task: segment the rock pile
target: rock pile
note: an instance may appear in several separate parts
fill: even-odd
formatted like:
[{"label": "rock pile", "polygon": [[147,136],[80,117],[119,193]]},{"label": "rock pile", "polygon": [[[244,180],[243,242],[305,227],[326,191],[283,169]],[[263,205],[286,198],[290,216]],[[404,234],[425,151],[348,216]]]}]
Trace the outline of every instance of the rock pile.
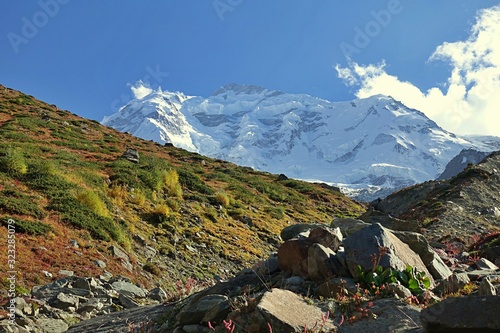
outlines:
[{"label": "rock pile", "polygon": [[99,316],[104,316],[114,312],[150,304],[158,304],[164,302],[167,295],[161,288],[146,290],[132,283],[129,279],[121,277],[113,277],[87,278],[70,276],[53,282],[47,285],[33,287],[31,295],[24,297],[18,297],[14,299],[15,308],[9,310],[9,319],[14,319],[15,325],[12,325],[12,321],[4,321],[0,323],[0,332],[49,332],[54,333],[67,331],[69,327],[83,320],[87,320]]},{"label": "rock pile", "polygon": [[[497,314],[500,309],[500,269],[489,260],[482,258],[474,262],[450,257],[445,251],[434,249],[421,234],[411,231],[389,229],[378,223],[369,223],[353,219],[335,219],[330,226],[311,224],[295,225],[285,228],[281,234],[284,241],[275,254],[232,278],[205,289],[176,303],[164,303],[165,294],[161,289],[145,290],[122,278],[86,278],[70,277],[56,281],[49,285],[33,288],[31,298],[16,300],[16,326],[19,332],[39,331],[48,332],[63,332],[71,326],[67,332],[135,332],[130,323],[147,323],[153,331],[179,333],[244,331],[249,332],[422,332],[471,332],[500,330]],[[399,272],[410,269],[424,273],[429,283],[418,291],[400,282],[385,283],[378,289],[359,283],[359,269],[371,273],[376,265]],[[0,332],[13,332],[12,327],[2,325]],[[451,298],[466,289],[471,295]]]},{"label": "rock pile", "polygon": [[[269,325],[276,332],[302,332],[307,328],[316,327],[316,332],[359,332],[363,331],[386,332],[423,332],[425,327],[429,333],[437,327],[443,331],[452,331],[458,327],[464,331],[495,327],[500,329],[496,321],[485,318],[479,325],[467,320],[457,326],[449,325],[453,321],[436,314],[443,310],[434,308],[440,304],[440,296],[455,293],[474,280],[481,286],[470,296],[460,298],[462,302],[482,302],[479,295],[495,295],[500,288],[500,271],[490,262],[481,258],[474,266],[461,264],[449,267],[446,263],[453,262],[446,254],[435,250],[421,234],[401,228],[397,231],[386,228],[378,223],[368,223],[352,219],[338,219],[329,227],[322,225],[294,225],[284,229],[281,234],[284,241],[279,248],[277,254],[253,268],[228,281],[207,289],[180,304],[178,312],[172,312],[173,321],[162,326],[161,331],[178,333],[201,332],[210,332],[209,325],[214,326],[217,331],[236,323],[247,332],[269,332]],[[429,289],[417,295],[401,284],[388,284],[383,298],[376,297],[351,309],[351,318],[345,317],[347,307],[363,298],[364,292],[355,279],[357,266],[369,271],[374,265],[373,260],[381,248],[387,251],[376,259],[380,266],[400,271],[409,266],[425,274],[430,280]],[[485,301],[492,310],[500,304],[500,297]],[[457,306],[450,305],[452,316],[461,316]],[[422,307],[416,306],[420,301],[430,305],[421,316]]]}]

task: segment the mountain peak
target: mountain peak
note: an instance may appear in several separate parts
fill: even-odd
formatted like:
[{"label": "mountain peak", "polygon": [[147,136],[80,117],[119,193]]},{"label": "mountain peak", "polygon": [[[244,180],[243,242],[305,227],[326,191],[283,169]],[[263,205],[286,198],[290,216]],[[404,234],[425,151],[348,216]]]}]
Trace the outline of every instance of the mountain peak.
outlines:
[{"label": "mountain peak", "polygon": [[221,87],[209,98],[194,97],[173,103],[171,98],[155,98],[134,101],[127,112],[112,121],[105,119],[104,123],[122,131],[127,131],[137,136],[162,143],[170,142],[179,147],[238,164],[274,173],[283,173],[292,178],[316,180],[337,184],[341,187],[357,189],[371,187],[367,196],[361,198],[358,193],[350,192],[359,199],[367,200],[375,190],[391,191],[406,186],[436,178],[444,169],[445,165],[464,148],[473,147],[472,143],[442,129],[420,111],[409,108],[389,96],[378,95],[346,102],[332,102],[309,95],[285,93],[258,86],[231,83]]}]

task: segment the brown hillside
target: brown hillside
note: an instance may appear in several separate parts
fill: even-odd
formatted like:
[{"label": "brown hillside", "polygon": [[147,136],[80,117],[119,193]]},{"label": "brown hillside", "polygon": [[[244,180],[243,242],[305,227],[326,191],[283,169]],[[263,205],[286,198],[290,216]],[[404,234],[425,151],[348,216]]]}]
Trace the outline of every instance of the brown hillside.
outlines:
[{"label": "brown hillside", "polygon": [[[292,180],[279,180],[277,175],[259,172],[223,161],[211,159],[173,147],[166,147],[119,132],[37,100],[32,97],[0,85],[0,227],[2,238],[6,240],[8,220],[16,221],[16,257],[17,283],[20,290],[63,277],[61,270],[69,270],[80,276],[92,276],[109,273],[126,276],[146,286],[161,285],[173,296],[180,292],[178,283],[190,278],[200,283],[210,283],[218,276],[223,278],[250,264],[268,256],[278,243],[280,230],[286,225],[302,222],[330,223],[334,217],[356,216],[365,211],[364,207],[329,187]],[[139,152],[139,164],[119,157],[129,148]],[[8,271],[7,260],[0,260],[0,271]],[[126,252],[124,256],[109,246],[116,246]],[[103,269],[95,264],[96,259],[107,264]],[[2,253],[6,253],[6,241],[1,241]],[[76,240],[78,247],[72,245],[70,240]]]}]

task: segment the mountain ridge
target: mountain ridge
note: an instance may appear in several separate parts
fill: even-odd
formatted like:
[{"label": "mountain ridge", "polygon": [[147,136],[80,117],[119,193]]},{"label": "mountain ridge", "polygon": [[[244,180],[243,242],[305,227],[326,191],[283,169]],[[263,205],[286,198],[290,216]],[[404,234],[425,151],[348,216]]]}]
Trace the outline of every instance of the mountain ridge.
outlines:
[{"label": "mountain ridge", "polygon": [[[145,97],[141,100],[133,100],[116,113],[103,119],[104,124],[140,137],[162,143],[170,142],[177,146],[208,156],[230,161],[237,164],[275,173],[283,173],[293,178],[326,182],[345,189],[346,193],[360,200],[369,201],[382,194],[387,194],[400,188],[436,178],[442,173],[447,163],[463,149],[476,147],[478,143],[446,131],[420,111],[408,108],[391,97],[380,95],[344,102],[332,102],[305,94],[291,94],[251,85],[228,84],[219,88],[210,97],[190,96],[172,110],[164,103],[157,103]],[[141,119],[128,119],[126,113],[130,110],[148,106],[154,116]],[[178,123],[163,121],[164,115],[174,112],[178,119]],[[134,130],[137,121],[145,125],[141,130]],[[177,136],[178,131],[185,134],[181,137]]]}]

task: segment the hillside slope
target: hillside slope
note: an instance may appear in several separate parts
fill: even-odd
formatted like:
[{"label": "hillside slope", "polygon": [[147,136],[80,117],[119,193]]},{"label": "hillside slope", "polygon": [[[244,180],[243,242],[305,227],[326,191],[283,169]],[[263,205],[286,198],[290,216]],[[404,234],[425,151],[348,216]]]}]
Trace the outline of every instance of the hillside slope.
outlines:
[{"label": "hillside slope", "polygon": [[396,192],[375,205],[376,209],[400,218],[420,221],[428,238],[439,242],[448,241],[457,241],[464,244],[470,243],[472,236],[500,230],[500,152],[497,151],[489,155],[477,165],[470,164],[465,170],[448,180],[426,182]]},{"label": "hillside slope", "polygon": [[[284,226],[299,222],[330,223],[334,216],[356,216],[364,211],[364,207],[327,186],[284,179],[269,173],[258,172],[226,162],[205,157],[177,148],[143,140],[101,125],[14,90],[0,86],[0,229],[2,235],[6,235],[8,219],[14,220],[16,228],[16,266],[18,291],[62,277],[70,271],[79,276],[92,276],[109,274],[126,276],[145,286],[161,285],[172,297],[179,293],[179,282],[184,283],[190,278],[198,283],[210,283],[217,278],[224,278],[256,261],[268,256],[278,243],[279,233]],[[129,147],[132,154],[138,153],[138,160],[120,158]],[[7,260],[1,260],[0,271],[7,271]]]}]

